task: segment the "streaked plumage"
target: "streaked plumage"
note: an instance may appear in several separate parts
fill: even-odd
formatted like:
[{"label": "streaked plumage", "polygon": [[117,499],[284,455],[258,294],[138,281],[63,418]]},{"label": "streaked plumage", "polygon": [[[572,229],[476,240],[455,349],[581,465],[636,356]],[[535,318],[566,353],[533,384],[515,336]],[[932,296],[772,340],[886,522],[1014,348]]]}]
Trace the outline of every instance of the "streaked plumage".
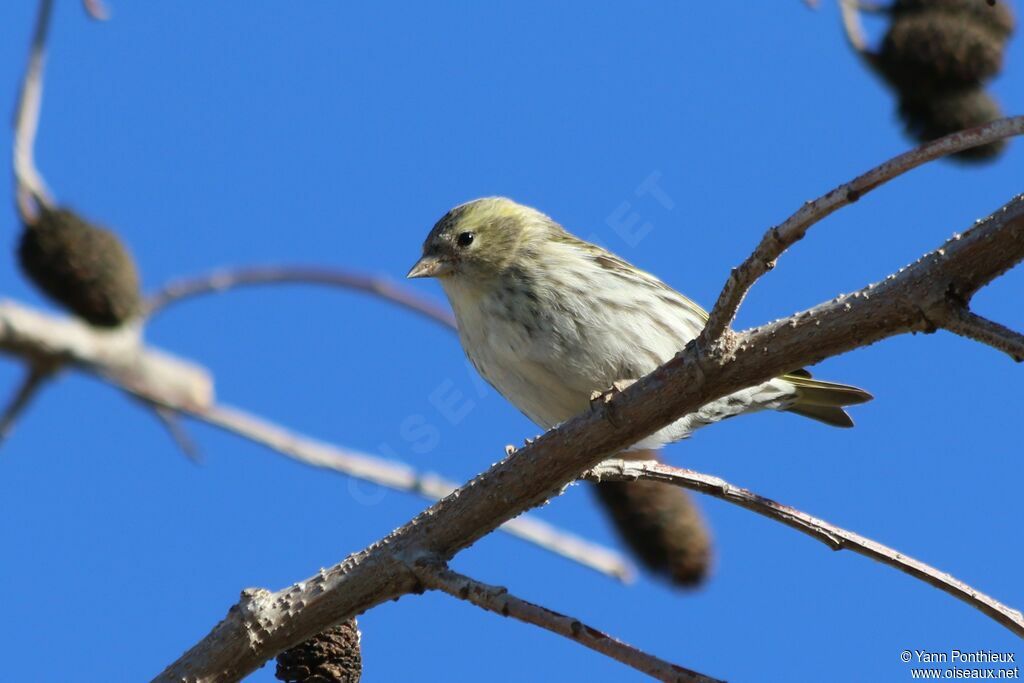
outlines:
[{"label": "streaked plumage", "polygon": [[[671,358],[701,331],[708,316],[702,308],[667,285],[598,246],[576,238],[544,214],[504,198],[482,198],[454,208],[436,224],[424,243],[423,257],[410,272],[409,277],[438,277],[454,309],[463,348],[480,375],[539,426],[549,428],[586,410],[592,392],[608,389],[616,381],[640,378]],[[698,427],[746,412],[765,409],[787,410],[837,426],[853,425],[841,406],[864,402],[872,397],[858,388],[813,380],[801,371],[718,399],[635,445],[650,448],[686,437]]]}]

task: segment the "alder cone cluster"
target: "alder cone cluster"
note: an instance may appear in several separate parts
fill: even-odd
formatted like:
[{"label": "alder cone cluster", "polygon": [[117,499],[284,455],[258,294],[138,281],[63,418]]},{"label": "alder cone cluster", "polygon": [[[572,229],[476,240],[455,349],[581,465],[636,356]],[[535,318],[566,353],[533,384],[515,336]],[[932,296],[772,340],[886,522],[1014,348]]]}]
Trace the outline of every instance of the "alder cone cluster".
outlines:
[{"label": "alder cone cluster", "polygon": [[360,643],[360,635],[356,621],[352,619],[329,629],[298,645],[279,654],[277,658],[276,678],[286,683],[357,683],[361,680],[362,666]]},{"label": "alder cone cluster", "polygon": [[[874,58],[878,70],[899,95],[898,112],[909,134],[922,143],[963,129],[979,126],[1003,116],[999,104],[984,90],[984,84],[1001,71],[1006,44],[1014,28],[1014,19],[1005,1],[975,0],[896,0],[890,9],[891,23]],[[993,157],[1005,147],[1004,140],[958,153],[960,160],[981,160]]]},{"label": "alder cone cluster", "polygon": [[110,231],[89,223],[74,212],[66,208],[50,209],[42,208],[36,223],[25,225],[18,248],[18,256],[23,272],[43,293],[73,314],[94,326],[109,328],[117,327],[134,318],[141,309],[139,277],[133,258],[117,236]]}]

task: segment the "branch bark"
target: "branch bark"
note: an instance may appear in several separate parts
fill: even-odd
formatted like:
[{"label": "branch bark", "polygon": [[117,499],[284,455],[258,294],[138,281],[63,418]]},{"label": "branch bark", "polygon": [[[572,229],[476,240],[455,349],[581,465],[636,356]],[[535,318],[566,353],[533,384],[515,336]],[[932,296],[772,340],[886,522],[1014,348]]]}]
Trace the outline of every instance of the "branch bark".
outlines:
[{"label": "branch bark", "polygon": [[791,246],[803,238],[810,228],[837,210],[856,201],[868,192],[921,165],[947,155],[1024,133],[1024,115],[994,121],[983,126],[959,132],[933,141],[893,158],[858,177],[805,204],[782,223],[769,229],[751,255],[739,266],[733,269],[714,306],[699,342],[701,346],[712,344],[722,337],[732,322],[746,294],[756,281],[775,266],[778,258]]},{"label": "branch bark", "polygon": [[998,323],[987,319],[972,312],[965,306],[955,305],[934,321],[943,328],[964,337],[987,345],[1006,354],[1016,362],[1024,362],[1024,335]]},{"label": "branch bark", "polygon": [[507,588],[489,585],[453,571],[443,564],[422,559],[413,565],[412,570],[425,588],[441,591],[493,613],[519,620],[565,637],[660,681],[671,683],[723,683],[718,680],[661,659],[625,643],[574,618],[521,599],[509,593]]},{"label": "branch bark", "polygon": [[893,567],[938,589],[968,604],[1001,624],[1020,637],[1024,637],[1024,615],[944,572],[875,541],[836,526],[798,510],[729,483],[718,477],[673,467],[654,461],[638,461],[612,459],[603,462],[586,473],[582,478],[591,481],[633,481],[640,479],[667,483],[706,494],[742,507],[791,527],[823,543],[834,550],[846,549]]},{"label": "branch bark", "polygon": [[674,359],[621,392],[611,392],[586,413],[567,422],[514,453],[379,542],[315,576],[276,593],[265,593],[259,604],[243,599],[208,635],[155,678],[159,681],[234,681],[247,674],[281,650],[376,605],[415,590],[417,581],[407,570],[408,561],[428,554],[446,560],[507,520],[551,498],[586,469],[710,401],[800,367],[901,333],[931,330],[926,312],[944,305],[950,289],[972,293],[1024,258],[1024,196],[1018,196],[991,216],[885,280],[790,317],[739,334],[710,348],[691,343]]}]

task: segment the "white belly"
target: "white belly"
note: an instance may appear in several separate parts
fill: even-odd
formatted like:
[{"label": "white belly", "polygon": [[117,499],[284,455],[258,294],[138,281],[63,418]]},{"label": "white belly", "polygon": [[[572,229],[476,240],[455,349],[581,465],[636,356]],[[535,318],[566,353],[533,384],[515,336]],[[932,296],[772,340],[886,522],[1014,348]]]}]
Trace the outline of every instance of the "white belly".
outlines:
[{"label": "white belly", "polygon": [[[458,283],[445,282],[445,288],[456,314],[462,347],[480,374],[502,395],[539,426],[548,429],[587,410],[592,392],[606,390],[619,380],[640,378],[671,358],[699,333],[704,321],[681,307],[666,306],[657,293],[637,292],[634,299],[626,302],[620,295],[611,306],[598,298],[608,289],[592,288],[593,297],[554,294],[550,300],[532,301],[494,293],[464,290]],[[793,393],[789,385],[774,381],[713,402],[642,441],[633,448],[651,448],[687,437],[695,428],[743,412],[769,407]]]}]

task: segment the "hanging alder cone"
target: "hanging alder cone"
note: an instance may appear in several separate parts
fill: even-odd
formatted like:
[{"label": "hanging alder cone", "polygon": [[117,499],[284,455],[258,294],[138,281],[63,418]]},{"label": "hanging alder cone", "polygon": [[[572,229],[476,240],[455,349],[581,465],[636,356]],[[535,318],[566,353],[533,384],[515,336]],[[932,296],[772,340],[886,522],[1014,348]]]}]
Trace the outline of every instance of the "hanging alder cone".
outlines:
[{"label": "hanging alder cone", "polygon": [[992,30],[1004,40],[1012,34],[1015,22],[1007,0],[895,0],[889,11],[894,17],[922,11],[946,12],[966,17],[970,21],[982,23]]},{"label": "hanging alder cone", "polygon": [[[595,485],[594,490],[622,539],[641,563],[651,572],[680,587],[695,587],[705,580],[709,572],[712,557],[710,532],[691,495],[686,491],[674,486],[652,481],[604,482]],[[656,454],[646,451],[641,454],[642,459],[652,459]]]},{"label": "hanging alder cone", "polygon": [[276,678],[286,683],[358,683],[361,677],[362,667],[360,644],[360,635],[356,621],[352,619],[325,631],[293,648],[281,652],[277,658]]},{"label": "hanging alder cone", "polygon": [[[910,136],[924,142],[964,129],[985,124],[1003,115],[998,104],[983,88],[985,83],[1001,71],[1006,43],[1014,28],[1014,19],[1006,3],[989,0],[895,0],[889,11],[892,20],[877,53],[871,55],[873,65],[898,94],[899,102],[898,112]],[[1000,142],[958,153],[956,157],[962,160],[985,160],[997,155],[1006,145]]]},{"label": "hanging alder cone", "polygon": [[87,222],[71,210],[65,208],[49,209],[41,206],[38,218],[33,224],[24,226],[18,249],[19,261],[26,276],[51,299],[91,325],[102,327],[117,327],[134,318],[141,309],[139,278],[132,256],[114,233]]},{"label": "hanging alder cone", "polygon": [[[996,101],[985,91],[975,86],[968,89],[929,93],[925,96],[902,97],[899,106],[899,113],[905,123],[908,134],[922,141],[931,140],[961,130],[985,124],[1004,115]],[[1006,146],[1006,140],[999,140],[989,144],[965,150],[957,155],[961,160],[986,160],[998,155]]]},{"label": "hanging alder cone", "polygon": [[981,22],[968,20],[959,14],[939,11],[921,12],[897,14],[883,40],[878,56],[879,65],[888,79],[901,88],[914,88],[924,86],[936,89],[978,84],[996,75],[1002,67],[1005,38],[1000,37]]}]

